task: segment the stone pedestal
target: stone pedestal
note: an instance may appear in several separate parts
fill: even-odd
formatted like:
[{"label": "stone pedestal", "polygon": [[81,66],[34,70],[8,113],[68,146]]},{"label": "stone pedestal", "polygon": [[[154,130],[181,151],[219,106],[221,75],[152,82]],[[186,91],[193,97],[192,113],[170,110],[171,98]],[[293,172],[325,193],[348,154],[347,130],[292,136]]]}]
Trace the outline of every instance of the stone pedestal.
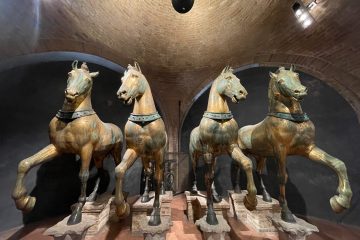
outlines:
[{"label": "stone pedestal", "polygon": [[319,232],[318,228],[315,226],[301,219],[294,216],[296,223],[289,223],[282,220],[279,213],[279,215],[268,217],[273,223],[276,228],[281,232],[280,235],[280,239],[287,240],[305,240],[307,236],[313,233],[314,232]]},{"label": "stone pedestal", "polygon": [[229,225],[221,214],[217,216],[218,221],[218,225],[209,225],[206,221],[206,216],[204,216],[198,220],[196,220],[195,224],[199,227],[202,232],[203,236],[203,239],[208,240],[224,240],[228,236],[228,232],[231,230]]},{"label": "stone pedestal", "polygon": [[[196,195],[192,195],[189,191],[185,191],[185,193],[187,204],[187,212],[188,220],[193,223],[197,220],[201,218],[205,215],[206,215],[207,207],[207,203],[206,192],[201,191]],[[217,216],[222,216],[223,218],[227,218],[227,213],[230,209],[230,205],[228,201],[224,199],[219,203],[215,203],[213,204],[214,208],[214,211]]]},{"label": "stone pedestal", "polygon": [[69,216],[65,218],[52,227],[48,229],[44,232],[44,235],[52,236],[56,239],[64,239],[68,240],[73,239],[83,239],[86,237],[96,235],[109,220],[110,209],[110,205],[113,200],[113,196],[109,193],[105,193],[97,198],[97,200],[93,202],[86,202],[82,210],[82,219],[79,224],[71,225],[67,225],[67,221]]},{"label": "stone pedestal", "polygon": [[[167,225],[171,226],[171,202],[173,198],[172,191],[166,191],[164,195],[160,195],[160,210],[161,222],[162,222],[160,226],[148,226],[148,222],[149,216],[153,209],[153,205],[155,194],[153,190],[149,194],[151,201],[144,203],[142,203],[140,198],[133,204],[131,209],[132,215],[132,222],[131,231],[133,236],[143,236],[147,230],[147,225],[150,229],[149,230],[149,236],[153,233],[150,231],[155,231],[156,227],[162,226],[164,229]],[[152,239],[157,239],[156,237]],[[146,231],[144,230],[146,227]]]},{"label": "stone pedestal", "polygon": [[243,205],[243,200],[247,193],[247,191],[243,191],[240,193],[235,193],[231,190],[232,191],[228,191],[229,195],[229,199],[231,207],[230,210],[230,216],[234,216],[237,220],[242,221],[246,225],[251,228],[252,228],[258,232],[278,232],[274,225],[272,221],[269,217],[273,217],[279,215],[281,210],[279,203],[276,199],[272,199],[271,203],[263,201],[262,196],[258,195],[257,198],[258,204],[255,210],[250,211]]}]

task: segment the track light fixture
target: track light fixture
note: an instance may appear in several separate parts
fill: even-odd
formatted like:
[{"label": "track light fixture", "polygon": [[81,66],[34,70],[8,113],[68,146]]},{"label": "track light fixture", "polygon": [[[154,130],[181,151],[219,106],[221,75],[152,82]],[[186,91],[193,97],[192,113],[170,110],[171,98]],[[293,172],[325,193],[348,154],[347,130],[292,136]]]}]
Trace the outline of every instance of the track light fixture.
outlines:
[{"label": "track light fixture", "polygon": [[311,25],[314,21],[314,19],[308,10],[313,8],[317,5],[316,1],[313,1],[306,7],[298,2],[295,2],[292,8],[294,12],[295,16],[300,24],[301,24],[303,28],[306,28]]},{"label": "track light fixture", "polygon": [[175,10],[180,13],[182,14],[186,13],[191,10],[192,7],[194,3],[194,0],[172,0],[172,4]]}]

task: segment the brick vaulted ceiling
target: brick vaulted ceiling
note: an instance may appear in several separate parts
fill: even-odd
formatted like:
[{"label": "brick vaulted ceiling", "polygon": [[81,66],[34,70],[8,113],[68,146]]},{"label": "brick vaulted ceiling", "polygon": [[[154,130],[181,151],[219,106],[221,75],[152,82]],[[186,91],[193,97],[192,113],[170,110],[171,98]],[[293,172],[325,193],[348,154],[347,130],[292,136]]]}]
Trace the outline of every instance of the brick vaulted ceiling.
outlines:
[{"label": "brick vaulted ceiling", "polygon": [[[319,4],[311,12],[316,22],[305,30],[297,23],[291,8],[294,0],[195,0],[193,9],[186,14],[180,14],[173,10],[170,0],[62,0],[1,0],[0,5],[0,63],[13,57],[34,53],[54,51],[71,51],[87,53],[102,57],[120,65],[125,66],[135,60],[139,62],[145,75],[150,82],[155,97],[164,114],[170,137],[170,146],[175,152],[178,133],[181,121],[192,103],[194,96],[216,76],[224,66],[228,64],[235,68],[251,64],[273,66],[295,64],[301,70],[317,77],[334,87],[346,98],[360,117],[360,0],[318,0]],[[180,118],[177,110],[179,101],[181,101]]]}]

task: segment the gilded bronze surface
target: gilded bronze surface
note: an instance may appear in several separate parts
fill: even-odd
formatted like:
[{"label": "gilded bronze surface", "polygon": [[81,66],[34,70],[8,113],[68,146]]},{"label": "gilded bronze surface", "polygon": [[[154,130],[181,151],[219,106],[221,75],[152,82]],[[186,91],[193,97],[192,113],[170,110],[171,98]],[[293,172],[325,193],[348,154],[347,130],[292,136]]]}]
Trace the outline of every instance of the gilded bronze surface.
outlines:
[{"label": "gilded bronze surface", "polygon": [[230,112],[227,104],[226,97],[230,98],[233,102],[237,103],[242,99],[246,98],[247,92],[241,84],[239,79],[234,75],[231,68],[226,67],[213,83],[211,88],[206,112],[215,113],[216,119],[209,118],[207,113],[202,119],[199,126],[192,130],[190,137],[190,142],[189,147],[190,155],[193,165],[193,171],[195,179],[192,192],[197,191],[196,184],[196,168],[197,162],[202,155],[206,166],[205,180],[207,191],[207,204],[208,208],[206,221],[210,224],[214,225],[218,223],[213,207],[213,198],[212,194],[214,175],[215,162],[216,157],[224,153],[229,154],[232,159],[242,166],[246,173],[248,182],[247,186],[248,194],[244,199],[244,203],[247,208],[251,210],[255,209],[257,204],[256,197],[256,190],[253,179],[252,170],[252,163],[250,159],[243,154],[237,143],[237,137],[238,125],[234,118],[228,118]]},{"label": "gilded bronze surface", "polygon": [[[266,157],[276,157],[279,167],[279,174],[280,194],[279,199],[282,209],[282,219],[289,222],[294,222],[295,220],[291,212],[288,208],[285,193],[285,187],[288,176],[286,170],[286,157],[289,155],[302,155],[316,162],[321,163],[331,168],[337,173],[339,181],[337,190],[338,194],[330,198],[330,203],[333,211],[338,213],[350,207],[352,192],[349,183],[345,164],[340,160],[330,155],[315,145],[315,128],[313,124],[303,112],[300,104],[300,100],[307,95],[307,88],[301,84],[298,73],[294,72],[292,66],[289,71],[281,66],[276,73],[270,73],[270,80],[268,92],[269,104],[269,115],[261,122],[257,124],[243,127],[238,131],[238,144],[243,151],[254,155],[257,162],[257,170],[260,176],[265,165]],[[267,201],[266,196],[267,192],[263,184],[262,185],[265,194],[264,197]]]},{"label": "gilded bronze surface", "polygon": [[[163,161],[165,149],[167,142],[167,136],[163,120],[159,118],[155,120],[140,122],[128,120],[125,126],[126,151],[121,162],[115,169],[116,179],[116,191],[115,195],[116,213],[121,218],[127,217],[131,211],[129,205],[125,200],[122,191],[123,180],[125,173],[129,167],[131,167],[137,158],[141,157],[145,171],[151,172],[150,161],[155,159],[155,198],[153,208],[149,222],[149,225],[157,225],[161,224],[160,215],[159,197],[161,185],[163,178]],[[145,77],[141,72],[139,65],[136,62],[134,66],[129,65],[127,70],[121,80],[122,83],[117,93],[118,96],[124,103],[129,105],[134,101],[133,115],[144,116],[144,118],[157,112],[152,95],[150,87]]]},{"label": "gilded bronze surface", "polygon": [[[29,170],[35,166],[43,163],[63,153],[67,153],[78,154],[81,159],[81,169],[79,175],[82,184],[80,197],[77,205],[69,219],[68,224],[75,224],[81,221],[81,211],[86,199],[86,185],[89,175],[89,165],[92,158],[99,172],[103,170],[103,161],[108,154],[112,155],[116,164],[120,163],[123,138],[121,130],[116,126],[112,124],[102,122],[96,114],[92,112],[91,97],[92,84],[93,78],[100,74],[97,72],[89,72],[87,65],[83,63],[80,68],[77,68],[77,60],[72,63],[72,69],[68,74],[67,87],[65,91],[65,99],[62,108],[59,112],[66,112],[66,114],[53,118],[49,125],[49,132],[50,144],[34,155],[21,161],[18,166],[16,185],[13,191],[12,196],[18,209],[27,212],[32,210],[35,204],[36,198],[28,195],[24,183],[24,179]],[[84,116],[75,114],[85,112]],[[80,116],[73,118],[70,116]]]}]

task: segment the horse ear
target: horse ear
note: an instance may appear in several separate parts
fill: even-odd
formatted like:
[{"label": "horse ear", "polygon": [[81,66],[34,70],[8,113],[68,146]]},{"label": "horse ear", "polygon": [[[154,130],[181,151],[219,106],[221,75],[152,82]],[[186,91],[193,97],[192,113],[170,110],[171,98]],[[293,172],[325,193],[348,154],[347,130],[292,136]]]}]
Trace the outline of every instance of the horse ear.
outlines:
[{"label": "horse ear", "polygon": [[88,67],[86,63],[87,62],[83,62],[81,66],[81,69],[88,71],[89,71]]},{"label": "horse ear", "polygon": [[135,60],[134,64],[135,68],[140,72],[141,72],[141,70],[139,65]]},{"label": "horse ear", "polygon": [[223,70],[222,69],[222,73],[226,73],[224,72],[228,71],[228,67],[230,66],[225,66]]},{"label": "horse ear", "polygon": [[290,69],[290,71],[295,71],[295,65],[291,64]]},{"label": "horse ear", "polygon": [[77,69],[78,60],[74,60],[72,64],[72,68],[73,70]]},{"label": "horse ear", "polygon": [[269,76],[272,78],[276,78],[277,76],[275,73],[269,72]]},{"label": "horse ear", "polygon": [[97,72],[91,72],[90,74],[91,78],[94,78],[98,76],[99,74],[98,70]]}]

